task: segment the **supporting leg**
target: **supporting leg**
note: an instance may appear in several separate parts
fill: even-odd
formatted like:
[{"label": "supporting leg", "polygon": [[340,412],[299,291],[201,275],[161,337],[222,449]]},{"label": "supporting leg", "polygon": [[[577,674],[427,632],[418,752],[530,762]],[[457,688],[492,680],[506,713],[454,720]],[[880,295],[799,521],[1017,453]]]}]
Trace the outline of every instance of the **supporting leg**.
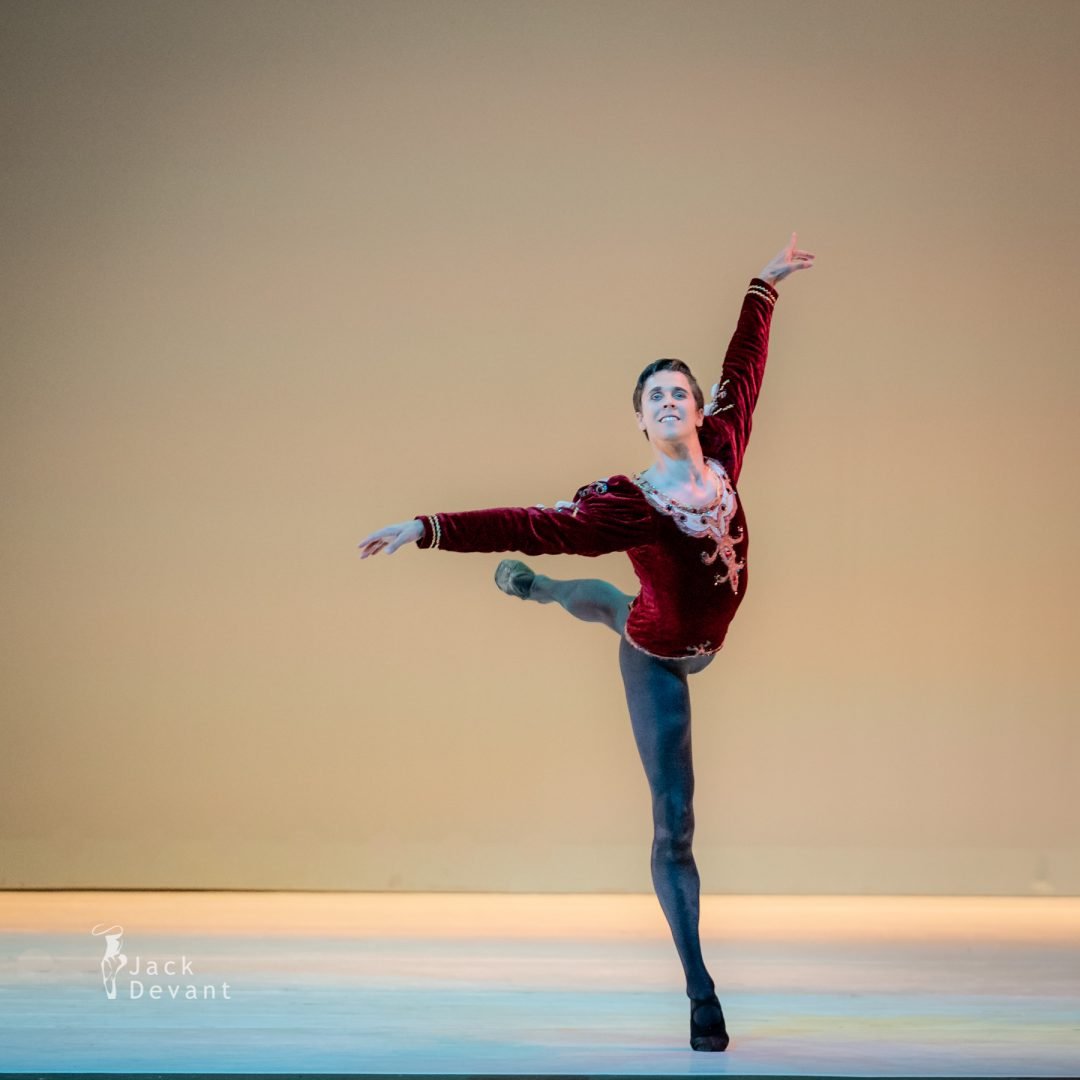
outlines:
[{"label": "supporting leg", "polygon": [[668,922],[685,975],[687,996],[693,999],[707,998],[714,993],[714,983],[704,964],[699,937],[700,878],[692,852],[694,775],[692,764],[689,691],[685,664],[680,661],[667,661],[653,658],[628,643],[625,638],[620,641],[620,664],[634,735],[652,795],[654,834],[651,856],[651,870],[655,892]]}]

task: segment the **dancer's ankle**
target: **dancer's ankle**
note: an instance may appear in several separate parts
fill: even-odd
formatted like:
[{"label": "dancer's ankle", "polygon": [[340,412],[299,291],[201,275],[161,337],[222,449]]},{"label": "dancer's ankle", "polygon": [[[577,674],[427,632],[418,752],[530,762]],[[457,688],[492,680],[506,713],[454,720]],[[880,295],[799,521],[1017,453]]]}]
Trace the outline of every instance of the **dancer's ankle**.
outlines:
[{"label": "dancer's ankle", "polygon": [[534,577],[529,592],[528,599],[536,601],[540,603],[548,603],[554,600],[550,587],[552,583],[552,579],[544,575],[537,573]]}]

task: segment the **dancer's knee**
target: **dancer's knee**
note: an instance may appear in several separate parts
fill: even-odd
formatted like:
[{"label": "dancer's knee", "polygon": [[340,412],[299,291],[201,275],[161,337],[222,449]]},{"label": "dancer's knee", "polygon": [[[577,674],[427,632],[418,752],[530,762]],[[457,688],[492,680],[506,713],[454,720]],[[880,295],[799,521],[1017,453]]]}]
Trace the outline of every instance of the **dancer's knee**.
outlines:
[{"label": "dancer's knee", "polygon": [[691,852],[694,833],[694,817],[691,804],[679,800],[666,800],[664,807],[654,809],[654,826],[653,847],[654,855],[661,858],[669,858],[677,860],[687,857]]},{"label": "dancer's knee", "polygon": [[620,619],[624,620],[623,610],[627,603],[626,595],[609,583],[598,579],[581,579],[564,583],[568,587],[560,601],[569,613],[584,621],[601,622],[618,632],[622,629]]}]

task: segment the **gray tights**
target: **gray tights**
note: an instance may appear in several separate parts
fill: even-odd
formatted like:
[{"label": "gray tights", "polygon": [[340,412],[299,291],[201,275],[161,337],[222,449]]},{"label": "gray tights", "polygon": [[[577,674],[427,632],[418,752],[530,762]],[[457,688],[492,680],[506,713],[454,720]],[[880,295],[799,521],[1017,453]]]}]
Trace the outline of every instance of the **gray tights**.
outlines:
[{"label": "gray tights", "polygon": [[713,660],[713,655],[683,659],[659,659],[641,651],[623,637],[631,597],[599,578],[561,581],[537,574],[529,597],[542,603],[557,602],[574,617],[591,622],[602,622],[620,635],[619,664],[635,739],[651,793],[654,831],[650,866],[655,891],[668,923],[685,973],[687,997],[706,998],[714,991],[714,983],[705,966],[699,940],[699,912],[700,878],[692,852],[694,825],[693,798],[694,790],[688,676],[700,672]]}]

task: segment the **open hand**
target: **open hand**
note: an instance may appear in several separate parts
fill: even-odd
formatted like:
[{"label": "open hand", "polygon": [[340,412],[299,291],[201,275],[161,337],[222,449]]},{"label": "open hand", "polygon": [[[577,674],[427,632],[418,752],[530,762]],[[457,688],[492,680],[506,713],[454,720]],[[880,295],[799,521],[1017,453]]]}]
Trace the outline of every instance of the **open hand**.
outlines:
[{"label": "open hand", "polygon": [[797,234],[792,232],[790,244],[779,252],[761,272],[758,276],[774,285],[793,271],[812,268],[816,257],[813,253],[795,248]]},{"label": "open hand", "polygon": [[414,519],[388,526],[378,530],[362,540],[358,546],[361,553],[361,559],[385,550],[387,554],[391,554],[404,544],[420,540],[423,535],[423,522]]}]

